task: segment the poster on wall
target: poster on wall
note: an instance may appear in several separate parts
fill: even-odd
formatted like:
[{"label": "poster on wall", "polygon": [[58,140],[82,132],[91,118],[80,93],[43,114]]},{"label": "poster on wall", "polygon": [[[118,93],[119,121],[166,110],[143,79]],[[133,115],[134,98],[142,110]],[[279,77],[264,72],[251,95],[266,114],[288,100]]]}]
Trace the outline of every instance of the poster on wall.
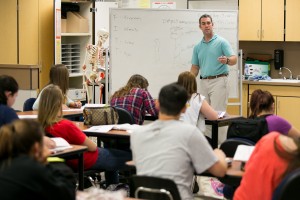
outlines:
[{"label": "poster on wall", "polygon": [[176,2],[153,2],[152,4],[152,8],[159,9],[176,9]]}]

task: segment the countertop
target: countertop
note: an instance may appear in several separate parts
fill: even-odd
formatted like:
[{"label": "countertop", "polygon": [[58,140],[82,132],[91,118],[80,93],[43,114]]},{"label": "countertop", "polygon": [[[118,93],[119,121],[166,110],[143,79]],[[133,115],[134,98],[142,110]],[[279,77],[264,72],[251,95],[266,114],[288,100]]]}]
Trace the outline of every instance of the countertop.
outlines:
[{"label": "countertop", "polygon": [[270,81],[255,81],[243,80],[242,84],[257,85],[263,85],[278,86],[285,86],[300,87],[300,79],[299,82],[294,83],[286,81],[287,82],[281,81],[282,82]]}]

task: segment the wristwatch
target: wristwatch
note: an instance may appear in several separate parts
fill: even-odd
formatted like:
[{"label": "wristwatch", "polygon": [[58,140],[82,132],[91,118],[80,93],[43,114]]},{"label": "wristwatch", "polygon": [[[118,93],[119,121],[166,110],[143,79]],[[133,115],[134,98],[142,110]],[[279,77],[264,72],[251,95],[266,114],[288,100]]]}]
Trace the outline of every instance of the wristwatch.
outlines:
[{"label": "wristwatch", "polygon": [[227,58],[226,64],[230,63],[228,62],[230,61],[228,57]]}]

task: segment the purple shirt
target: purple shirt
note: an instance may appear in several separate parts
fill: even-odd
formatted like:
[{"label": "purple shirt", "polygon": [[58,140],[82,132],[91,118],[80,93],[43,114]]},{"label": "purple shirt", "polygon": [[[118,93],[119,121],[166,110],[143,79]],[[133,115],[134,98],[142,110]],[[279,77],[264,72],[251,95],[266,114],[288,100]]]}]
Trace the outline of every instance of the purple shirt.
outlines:
[{"label": "purple shirt", "polygon": [[270,115],[266,117],[266,119],[268,126],[269,132],[276,131],[281,133],[287,135],[292,126],[291,125],[288,121],[278,116],[274,115]]},{"label": "purple shirt", "polygon": [[139,88],[132,88],[129,94],[122,97],[118,97],[114,98],[111,99],[111,106],[121,107],[129,111],[133,116],[136,123],[137,124],[143,124],[144,119],[146,110],[149,114],[150,114],[154,116],[158,116],[158,111],[156,110],[154,101],[149,92],[143,89]]}]

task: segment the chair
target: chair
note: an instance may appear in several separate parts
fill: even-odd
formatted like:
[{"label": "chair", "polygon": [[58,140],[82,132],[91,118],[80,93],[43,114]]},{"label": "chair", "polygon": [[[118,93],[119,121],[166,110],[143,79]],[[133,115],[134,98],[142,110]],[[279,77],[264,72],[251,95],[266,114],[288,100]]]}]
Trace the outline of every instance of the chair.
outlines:
[{"label": "chair", "polygon": [[300,180],[300,169],[298,169],[288,174],[280,183],[275,190],[273,194],[272,200],[295,200],[299,199],[300,191],[299,192]]},{"label": "chair", "polygon": [[123,108],[119,107],[114,107],[116,110],[119,116],[118,124],[125,124],[123,123],[135,124],[135,121],[132,114],[130,112]]},{"label": "chair", "polygon": [[157,199],[162,200],[181,200],[180,195],[177,186],[173,180],[163,178],[147,176],[133,176],[131,180],[130,188],[131,192],[131,196],[133,196],[136,198],[148,199],[157,200]]},{"label": "chair", "polygon": [[33,110],[32,107],[34,103],[36,100],[36,98],[30,98],[26,100],[23,105],[23,111],[29,111]]},{"label": "chair", "polygon": [[220,145],[220,149],[225,153],[226,157],[234,157],[234,155],[238,146],[239,145],[244,144],[242,145],[247,145],[254,146],[255,144],[254,142],[243,138],[231,138],[226,140]]}]

